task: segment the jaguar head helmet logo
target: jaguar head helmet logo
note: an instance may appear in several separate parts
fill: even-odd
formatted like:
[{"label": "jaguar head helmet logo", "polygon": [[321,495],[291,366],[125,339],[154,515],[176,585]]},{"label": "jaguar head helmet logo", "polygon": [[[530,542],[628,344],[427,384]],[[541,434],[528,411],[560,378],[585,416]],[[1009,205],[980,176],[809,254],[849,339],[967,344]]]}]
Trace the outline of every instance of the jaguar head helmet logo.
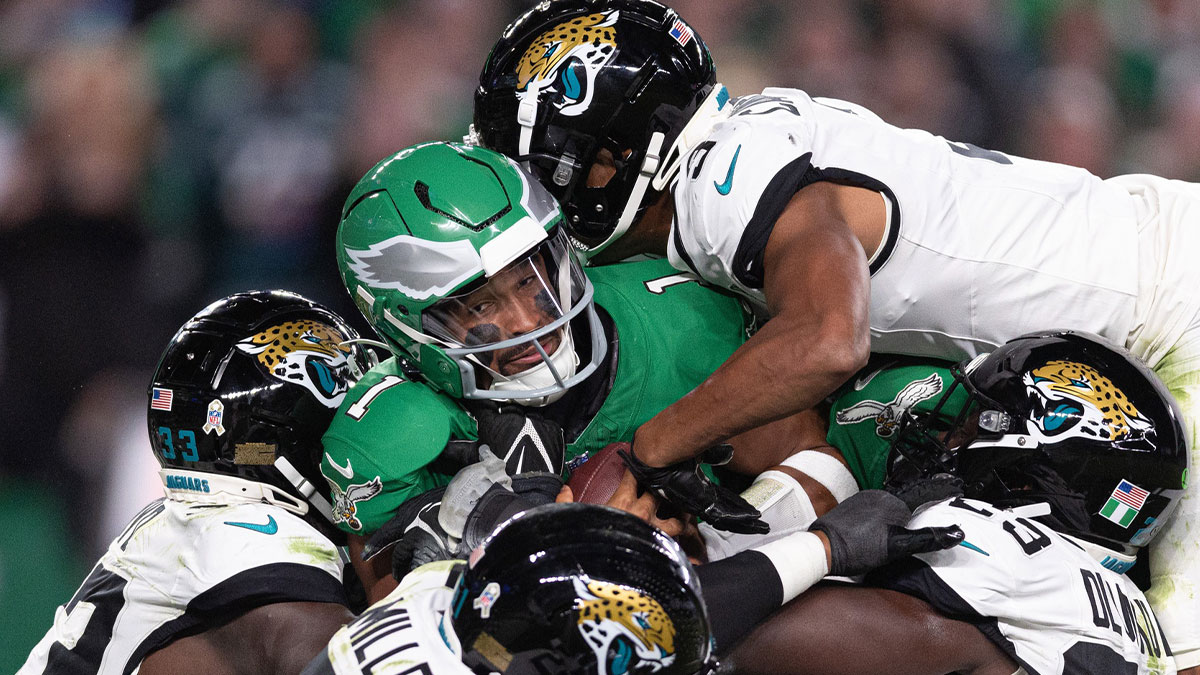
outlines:
[{"label": "jaguar head helmet logo", "polygon": [[657,601],[633,589],[601,581],[574,578],[573,582],[578,599],[578,626],[582,635],[595,654],[602,673],[656,672],[671,665],[675,659],[675,627],[669,615]]},{"label": "jaguar head helmet logo", "polygon": [[344,344],[346,338],[330,326],[313,320],[297,320],[274,325],[238,342],[236,347],[243,352],[255,356],[261,365],[277,379],[303,386],[328,407],[336,408],[352,384],[362,373],[355,373],[350,347]]},{"label": "jaguar head helmet logo", "polygon": [[539,92],[549,89],[555,93],[554,103],[562,115],[575,116],[587,110],[592,100],[596,75],[616,55],[617,47],[615,25],[620,14],[616,9],[576,17],[558,24],[538,35],[525,50],[517,66],[517,96],[532,96],[536,99]]},{"label": "jaguar head helmet logo", "polygon": [[1111,380],[1089,365],[1065,360],[1055,360],[1025,373],[1022,378],[1027,390],[1037,403],[1028,425],[1030,433],[1047,440],[1053,440],[1066,436],[1131,443],[1138,442],[1152,443],[1153,425]]}]

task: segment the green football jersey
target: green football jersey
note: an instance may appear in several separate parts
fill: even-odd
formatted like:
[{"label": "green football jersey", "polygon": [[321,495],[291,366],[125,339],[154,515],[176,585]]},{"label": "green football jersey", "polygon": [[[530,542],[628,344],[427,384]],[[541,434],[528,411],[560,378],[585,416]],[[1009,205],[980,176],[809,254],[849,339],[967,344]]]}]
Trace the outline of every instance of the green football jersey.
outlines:
[{"label": "green football jersey", "polygon": [[[594,452],[613,442],[630,441],[636,428],[701,383],[746,340],[752,319],[738,300],[698,283],[694,276],[677,272],[664,259],[587,268],[597,306],[610,317],[619,342],[612,385],[596,413],[566,449],[566,462]],[[365,535],[377,530],[405,500],[447,483],[452,476],[436,472],[431,465],[451,439],[477,440],[476,422],[456,400],[404,377],[394,358],[375,367],[349,391],[323,439],[322,471],[331,487],[336,522],[347,532]]]},{"label": "green football jersey", "polygon": [[[885,480],[891,444],[903,412],[910,410],[919,413],[930,412],[954,382],[948,366],[939,362],[898,359],[869,365],[835,394],[828,421],[827,441],[842,453],[861,489],[881,488]],[[943,406],[940,415],[954,417],[966,403],[966,393],[960,386]]]}]

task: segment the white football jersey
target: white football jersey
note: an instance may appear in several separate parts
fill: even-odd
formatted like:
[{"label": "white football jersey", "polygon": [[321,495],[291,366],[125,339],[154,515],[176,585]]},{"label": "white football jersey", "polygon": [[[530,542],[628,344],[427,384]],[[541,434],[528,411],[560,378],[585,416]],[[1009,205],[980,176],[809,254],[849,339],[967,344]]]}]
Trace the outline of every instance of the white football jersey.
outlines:
[{"label": "white football jersey", "polygon": [[406,575],[392,592],[334,635],[325,654],[320,655],[304,670],[304,675],[388,675],[471,675],[472,671],[460,660],[457,639],[449,622],[449,608],[462,561],[449,560],[426,564]]},{"label": "white football jersey", "polygon": [[1091,675],[1102,673],[1172,674],[1177,670],[1157,620],[1142,592],[1126,576],[1105,568],[1079,545],[1037,522],[983,502],[957,498],[920,510],[909,523],[910,528],[960,524],[966,539],[952,549],[921,555],[870,577],[874,583],[924,599],[939,612],[972,623],[1031,675]]},{"label": "white football jersey", "polygon": [[226,623],[230,612],[280,602],[347,602],[342,585],[342,563],[335,545],[299,516],[268,504],[203,505],[161,498],[144,508],[110,546],[70,601],[57,609],[53,626],[32,652],[18,674],[63,673],[100,673],[120,675],[136,672],[145,657],[180,636],[199,632],[212,622]]},{"label": "white football jersey", "polygon": [[799,90],[773,88],[730,101],[731,111],[686,158],[674,186],[675,219],[667,252],[673,264],[719,286],[736,291],[763,306],[761,256],[776,219],[799,189],[814,182],[829,181],[877,190],[888,206],[889,222],[884,241],[871,260],[870,326],[873,351],[953,358],[973,357],[1025,332],[1055,328],[1085,329],[1125,346],[1137,324],[1138,271],[1136,209],[1128,191],[1078,168],[1014,157],[945,139],[923,131],[896,128],[858,105],[829,99],[814,99]]}]

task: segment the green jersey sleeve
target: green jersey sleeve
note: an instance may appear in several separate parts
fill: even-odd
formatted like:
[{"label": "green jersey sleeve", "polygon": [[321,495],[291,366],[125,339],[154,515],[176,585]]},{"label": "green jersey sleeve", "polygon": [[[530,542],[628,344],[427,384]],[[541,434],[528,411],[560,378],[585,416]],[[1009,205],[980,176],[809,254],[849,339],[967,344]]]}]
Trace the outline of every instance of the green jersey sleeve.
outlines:
[{"label": "green jersey sleeve", "polygon": [[335,524],[348,533],[367,535],[378,529],[404,501],[448,482],[450,477],[433,471],[429,466],[438,456],[451,438],[475,440],[477,432],[473,419],[453,401],[422,384],[404,379],[394,358],[375,367],[348,392],[332,422],[322,439],[324,453],[321,462],[321,472],[330,485]]},{"label": "green jersey sleeve", "polygon": [[[910,410],[919,413],[931,411],[954,381],[948,366],[940,362],[916,362],[906,360],[869,366],[836,393],[830,412],[827,441],[842,453],[861,489],[882,488],[886,475],[891,444],[903,414]],[[943,406],[941,413],[953,417],[966,403],[965,393],[960,387]]]}]

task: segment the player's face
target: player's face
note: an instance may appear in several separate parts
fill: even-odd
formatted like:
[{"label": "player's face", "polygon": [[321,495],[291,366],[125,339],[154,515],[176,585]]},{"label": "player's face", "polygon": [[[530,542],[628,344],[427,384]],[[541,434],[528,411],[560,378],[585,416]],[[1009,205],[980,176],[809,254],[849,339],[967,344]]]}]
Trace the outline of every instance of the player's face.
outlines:
[{"label": "player's face", "polygon": [[616,173],[616,167],[614,157],[611,151],[607,149],[601,149],[598,152],[588,174],[587,183],[587,187],[605,187]]},{"label": "player's face", "polygon": [[979,411],[975,410],[967,416],[963,423],[952,430],[939,434],[939,438],[945,443],[946,447],[955,450],[959,450],[968,446],[978,437],[979,429],[978,425],[979,415]]},{"label": "player's face", "polygon": [[[532,332],[563,316],[563,311],[552,290],[554,285],[542,255],[536,254],[506,267],[477,289],[464,295],[449,298],[438,305],[438,310],[447,314],[446,324],[453,327],[456,339],[466,346],[478,346],[495,343]],[[477,357],[486,368],[505,376],[513,376],[542,363],[543,358],[531,342],[497,350],[478,353]],[[553,355],[562,342],[562,331],[558,330],[537,339],[548,355]]]}]

